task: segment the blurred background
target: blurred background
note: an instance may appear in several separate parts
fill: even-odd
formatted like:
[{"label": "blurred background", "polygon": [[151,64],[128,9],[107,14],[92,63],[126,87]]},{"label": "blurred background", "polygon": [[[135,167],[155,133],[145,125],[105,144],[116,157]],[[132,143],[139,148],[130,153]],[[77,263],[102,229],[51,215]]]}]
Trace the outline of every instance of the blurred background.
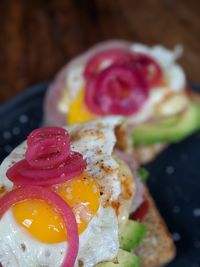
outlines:
[{"label": "blurred background", "polygon": [[1,20],[0,27],[0,105],[29,86],[39,82],[52,79],[57,71],[71,58],[98,42],[103,40],[114,39],[123,39],[145,43],[151,45],[160,43],[172,49],[176,43],[184,45],[184,55],[180,62],[184,67],[189,79],[196,83],[200,83],[200,21],[199,17],[200,5],[200,1],[196,0],[142,0],[138,1],[130,0],[31,0],[0,0],[0,16]]}]

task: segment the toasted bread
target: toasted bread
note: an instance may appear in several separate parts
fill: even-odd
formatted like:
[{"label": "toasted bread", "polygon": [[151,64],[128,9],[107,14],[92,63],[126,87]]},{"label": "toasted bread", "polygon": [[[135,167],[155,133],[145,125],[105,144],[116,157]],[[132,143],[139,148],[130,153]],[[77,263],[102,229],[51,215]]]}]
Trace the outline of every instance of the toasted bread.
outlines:
[{"label": "toasted bread", "polygon": [[168,144],[158,143],[159,144],[145,145],[134,147],[133,148],[132,143],[129,130],[127,130],[127,126],[125,123],[116,128],[117,143],[116,147],[120,150],[121,150],[130,155],[132,155],[135,162],[135,164],[134,164],[136,168],[140,167],[140,165],[145,164],[151,161],[168,146]]},{"label": "toasted bread", "polygon": [[149,210],[145,218],[144,223],[147,223],[148,229],[146,236],[138,248],[134,252],[142,258],[142,267],[158,267],[163,266],[171,261],[175,257],[176,251],[174,243],[165,223],[158,211],[152,198],[149,193],[148,189],[146,188],[146,194],[149,204]]},{"label": "toasted bread", "polygon": [[139,166],[143,164],[145,164],[153,160],[159,154],[169,145],[167,144],[157,143],[159,144],[146,145],[140,146],[136,148],[134,148],[134,155],[135,159],[137,162]]}]

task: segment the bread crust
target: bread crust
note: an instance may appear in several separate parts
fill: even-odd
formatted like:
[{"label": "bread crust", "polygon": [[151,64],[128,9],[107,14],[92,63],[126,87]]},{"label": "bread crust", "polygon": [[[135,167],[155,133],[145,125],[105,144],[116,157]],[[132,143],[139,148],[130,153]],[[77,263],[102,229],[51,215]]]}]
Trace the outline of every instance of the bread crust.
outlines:
[{"label": "bread crust", "polygon": [[148,145],[144,145],[134,148],[134,156],[139,166],[145,164],[149,163],[151,161],[164,150],[168,147],[168,144],[164,143],[158,143],[156,144]]},{"label": "bread crust", "polygon": [[149,203],[149,210],[143,222],[147,225],[148,229],[147,233],[144,239],[138,248],[133,251],[142,258],[142,267],[158,267],[163,266],[170,262],[170,261],[174,259],[176,253],[176,249],[171,235],[168,230],[166,225],[157,208],[147,188],[145,188],[146,196]]}]

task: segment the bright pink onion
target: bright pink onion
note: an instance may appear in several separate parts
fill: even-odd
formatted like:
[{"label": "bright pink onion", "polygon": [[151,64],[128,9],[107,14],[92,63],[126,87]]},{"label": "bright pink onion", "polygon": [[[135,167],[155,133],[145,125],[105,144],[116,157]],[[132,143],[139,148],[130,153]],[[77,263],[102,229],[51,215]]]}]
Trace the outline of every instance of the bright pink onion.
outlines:
[{"label": "bright pink onion", "polygon": [[50,168],[57,167],[66,160],[70,153],[70,142],[64,137],[48,137],[43,139],[42,139],[29,144],[27,150],[25,154],[25,157],[30,166],[34,168],[46,169]]},{"label": "bright pink onion", "polygon": [[66,160],[70,153],[70,138],[68,132],[64,128],[56,127],[46,127],[44,128],[40,128],[33,131],[29,135],[27,139],[28,146],[25,157],[31,167],[35,168],[46,169],[50,168],[57,167]]},{"label": "bright pink onion", "polygon": [[60,197],[55,193],[47,189],[41,187],[35,186],[24,186],[13,190],[4,195],[0,200],[0,219],[8,209],[18,202],[20,202],[29,199],[37,199],[46,201],[48,204],[52,205],[59,214],[63,219],[65,225],[65,229],[68,240],[68,247],[66,255],[61,267],[73,267],[78,253],[79,241],[77,225],[75,217],[69,205]]},{"label": "bright pink onion", "polygon": [[112,114],[117,115],[130,115],[136,113],[143,105],[147,99],[149,94],[149,91],[144,79],[138,71],[127,66],[121,65],[111,65],[96,76],[88,80],[86,87],[85,97],[85,101],[89,109],[93,112],[100,115]]},{"label": "bright pink onion", "polygon": [[51,84],[47,91],[44,101],[44,119],[43,124],[47,125],[62,126],[66,123],[66,112],[60,111],[58,105],[63,95],[63,91],[66,90],[66,77],[68,77],[70,70],[74,68],[74,66],[80,65],[80,62],[83,62],[84,65],[86,62],[97,53],[113,48],[117,49],[121,49],[125,50],[130,48],[131,43],[126,41],[116,40],[111,40],[109,41],[102,42],[94,46],[84,53],[74,58],[70,61],[59,71],[54,80]]},{"label": "bright pink onion", "polygon": [[76,152],[71,152],[71,153],[65,161],[65,162],[58,167],[53,169],[36,169],[30,166],[26,160],[22,160],[13,165],[11,168],[9,168],[6,174],[9,179],[16,185],[31,185],[50,186],[55,184],[59,184],[64,182],[70,180],[76,176],[80,175],[86,167],[86,162],[83,158],[81,153]]},{"label": "bright pink onion", "polygon": [[89,59],[86,65],[84,73],[84,77],[87,79],[93,78],[92,77],[92,76],[99,72],[102,66],[102,63],[105,64],[105,62],[109,64],[107,65],[118,64],[122,64],[130,60],[130,57],[131,59],[133,55],[128,49],[124,50],[126,49],[112,48],[114,49],[110,49],[103,51],[101,51],[97,53],[92,57]]},{"label": "bright pink onion", "polygon": [[39,128],[32,131],[29,135],[27,139],[27,143],[28,145],[32,145],[34,143],[51,137],[59,139],[60,137],[64,137],[66,141],[66,142],[70,142],[70,138],[68,133],[64,128],[58,127],[42,127],[44,128]]},{"label": "bright pink onion", "polygon": [[148,55],[141,53],[134,53],[133,56],[133,60],[130,61],[129,65],[130,67],[137,68],[141,73],[147,83],[149,87],[152,87],[157,85],[160,83],[162,76],[162,72],[161,68],[157,62],[152,58]]}]

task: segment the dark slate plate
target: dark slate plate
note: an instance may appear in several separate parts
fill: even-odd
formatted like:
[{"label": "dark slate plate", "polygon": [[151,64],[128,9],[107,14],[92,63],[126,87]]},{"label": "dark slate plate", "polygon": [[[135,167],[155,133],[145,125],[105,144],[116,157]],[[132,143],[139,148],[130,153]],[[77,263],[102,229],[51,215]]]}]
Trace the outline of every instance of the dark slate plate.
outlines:
[{"label": "dark slate plate", "polygon": [[[180,143],[172,145],[167,149],[153,162],[147,165],[147,167],[151,174],[148,183],[153,196],[157,204],[173,235],[177,248],[177,257],[173,262],[167,266],[172,267],[200,267],[200,131]],[[18,144],[25,139],[28,133],[33,129],[40,126],[42,122],[42,118],[43,110],[42,106],[44,95],[49,83],[49,82],[34,86],[5,104],[0,109],[0,161]],[[193,86],[194,90],[200,90],[199,86]]]},{"label": "dark slate plate", "polygon": [[5,104],[0,107],[0,163],[4,158],[12,149],[26,138],[28,133],[30,133],[33,129],[38,127],[41,125],[43,113],[43,100],[46,90],[48,86],[49,82],[45,82],[45,83],[34,86],[28,89],[21,94],[15,97]]}]

